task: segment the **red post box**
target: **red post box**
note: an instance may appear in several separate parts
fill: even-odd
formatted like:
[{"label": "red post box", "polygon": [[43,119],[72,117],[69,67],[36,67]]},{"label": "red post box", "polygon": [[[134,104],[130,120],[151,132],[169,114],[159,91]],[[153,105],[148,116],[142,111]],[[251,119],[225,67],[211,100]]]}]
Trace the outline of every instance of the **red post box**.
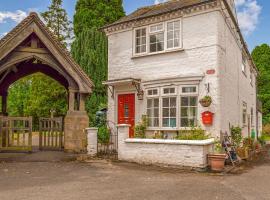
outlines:
[{"label": "red post box", "polygon": [[202,120],[204,125],[212,125],[213,123],[213,119],[214,113],[207,111],[205,112],[203,112],[202,115]]}]

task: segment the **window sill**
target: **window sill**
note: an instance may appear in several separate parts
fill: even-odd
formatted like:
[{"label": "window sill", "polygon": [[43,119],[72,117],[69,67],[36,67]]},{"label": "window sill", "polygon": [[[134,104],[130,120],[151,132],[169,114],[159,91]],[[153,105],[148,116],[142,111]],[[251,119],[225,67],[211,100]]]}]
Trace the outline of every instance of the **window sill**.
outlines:
[{"label": "window sill", "polygon": [[132,56],[132,59],[140,58],[141,57],[152,56],[162,54],[170,53],[175,52],[180,52],[185,50],[182,48],[178,48],[176,49],[172,49],[164,51],[152,53],[148,53],[135,55]]}]

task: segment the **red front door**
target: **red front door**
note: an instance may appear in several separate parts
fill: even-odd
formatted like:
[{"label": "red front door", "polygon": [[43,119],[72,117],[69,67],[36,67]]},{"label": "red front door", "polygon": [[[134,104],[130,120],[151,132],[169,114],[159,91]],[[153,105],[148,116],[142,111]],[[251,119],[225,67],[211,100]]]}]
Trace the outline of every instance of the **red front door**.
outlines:
[{"label": "red front door", "polygon": [[118,124],[130,124],[131,126],[129,132],[129,137],[134,137],[135,113],[135,94],[121,94],[123,95],[118,95]]}]

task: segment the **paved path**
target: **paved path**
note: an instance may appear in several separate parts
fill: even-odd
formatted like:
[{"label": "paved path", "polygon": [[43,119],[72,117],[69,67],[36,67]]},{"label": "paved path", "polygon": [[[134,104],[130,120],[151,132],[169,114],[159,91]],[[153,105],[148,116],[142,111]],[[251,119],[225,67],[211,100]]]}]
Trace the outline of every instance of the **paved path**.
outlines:
[{"label": "paved path", "polygon": [[94,161],[86,163],[74,162],[65,162],[55,160],[55,162],[2,162],[0,165],[0,199],[5,200],[112,200],[196,200],[270,200],[270,164],[269,160],[240,175],[221,176],[198,173],[189,173],[178,170],[163,169],[151,167],[145,167],[133,164],[121,163],[112,163],[104,161]]}]

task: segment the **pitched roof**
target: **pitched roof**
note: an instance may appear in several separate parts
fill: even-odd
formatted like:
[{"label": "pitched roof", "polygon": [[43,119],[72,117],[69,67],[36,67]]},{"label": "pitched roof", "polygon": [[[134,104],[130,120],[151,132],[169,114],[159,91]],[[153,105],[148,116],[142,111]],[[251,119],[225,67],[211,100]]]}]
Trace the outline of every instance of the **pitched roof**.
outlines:
[{"label": "pitched roof", "polygon": [[43,22],[42,22],[37,13],[33,12],[31,12],[31,13],[6,35],[0,40],[0,49],[3,47],[11,40],[22,31],[23,31],[25,27],[33,22],[33,21],[40,26],[40,28],[44,31],[47,36],[55,45],[62,54],[64,57],[71,65],[74,69],[76,71],[80,74],[89,86],[93,87],[94,85],[92,81],[79,65],[78,65],[72,57],[69,52],[66,48],[55,36]]},{"label": "pitched roof", "polygon": [[207,2],[212,1],[214,0],[171,0],[167,2],[154,5],[140,8],[135,11],[129,15],[128,15],[113,23],[104,27],[105,28],[120,24],[131,21],[138,20],[154,16],[167,13],[178,10],[182,9],[195,5],[201,4]]}]

